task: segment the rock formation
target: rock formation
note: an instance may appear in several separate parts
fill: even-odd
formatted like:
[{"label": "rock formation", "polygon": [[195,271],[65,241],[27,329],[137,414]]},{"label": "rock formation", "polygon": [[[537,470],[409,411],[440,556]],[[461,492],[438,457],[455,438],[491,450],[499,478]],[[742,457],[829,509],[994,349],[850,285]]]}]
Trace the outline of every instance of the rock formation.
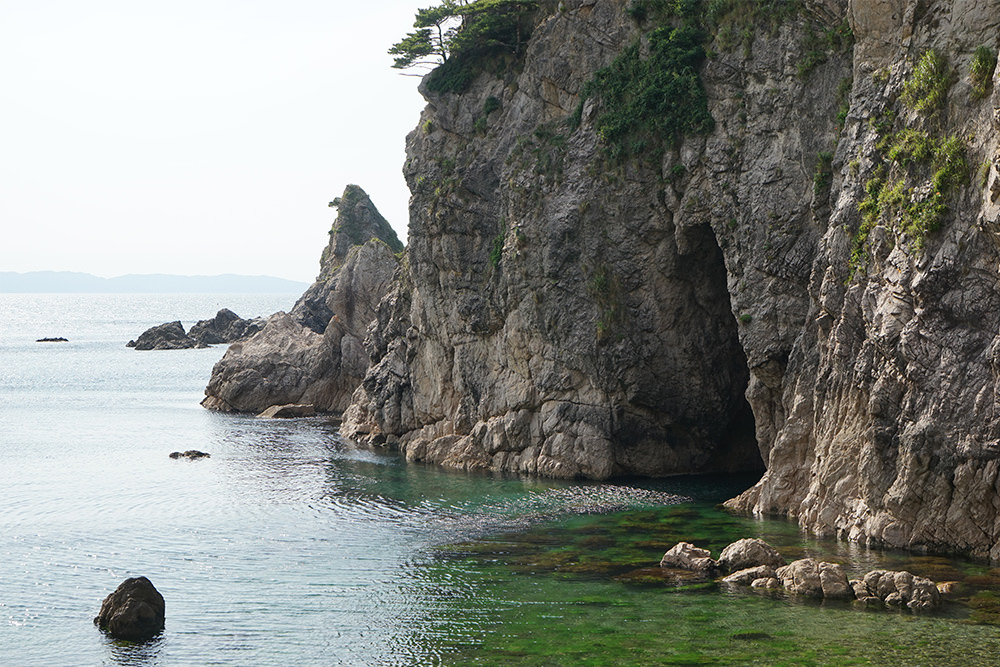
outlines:
[{"label": "rock formation", "polygon": [[278,313],[270,317],[260,332],[241,343],[231,346],[214,368],[203,403],[206,408],[225,411],[259,413],[275,405],[306,404],[321,412],[343,412],[367,370],[369,359],[362,343],[369,325],[375,318],[375,310],[399,266],[397,255],[403,246],[362,188],[350,184],[336,202],[338,214],[330,233],[330,241],[322,256],[320,273],[316,281],[297,302],[290,313]]},{"label": "rock formation", "polygon": [[103,601],[99,614],[94,620],[95,625],[115,638],[138,642],[152,638],[163,630],[165,621],[165,603],[163,597],[146,577],[136,577],[125,580]]},{"label": "rock formation", "polygon": [[235,343],[246,339],[259,331],[263,324],[261,318],[243,319],[228,309],[222,308],[213,319],[197,321],[187,333],[179,320],[149,328],[135,340],[131,340],[126,346],[142,351],[201,348],[217,344]]},{"label": "rock formation", "polygon": [[[378,305],[372,294],[366,356],[359,350],[364,326],[324,327],[334,308],[318,291],[291,315],[273,320],[271,342],[237,364],[251,346],[232,349],[214,375],[206,403],[222,409],[252,410],[293,401],[347,407],[342,433],[360,440],[397,446],[411,459],[456,467],[591,478],[767,468],[759,484],[730,503],[735,510],[792,516],[810,531],[899,547],[960,550],[1000,559],[1000,286],[1000,89],[995,71],[1000,14],[985,0],[806,0],[799,2],[660,3],[605,0],[540,1],[528,42],[514,53],[494,55],[450,91],[422,83],[428,106],[407,141],[406,175],[411,192],[409,246],[396,281]],[[658,87],[686,80],[684,104]]]},{"label": "rock formation", "polygon": [[615,155],[602,97],[584,90],[596,73],[638,43],[637,57],[650,54],[656,20],[648,3],[571,0],[541,4],[531,37],[516,67],[485,67],[462,93],[422,90],[429,104],[407,143],[406,175],[412,194],[408,264],[393,291],[381,305],[369,341],[373,364],[344,419],[345,435],[399,446],[409,458],[461,468],[489,468],[567,477],[753,469],[761,457],[768,470],[759,484],[730,504],[738,510],[791,516],[814,532],[903,547],[956,549],[1000,558],[1000,420],[997,404],[1000,358],[998,264],[1000,260],[1000,95],[994,70],[1000,16],[993,3],[896,0],[810,0],[782,15],[780,3],[732,3],[733,13],[706,19],[708,56],[698,70],[715,128],[671,141],[638,134]]}]

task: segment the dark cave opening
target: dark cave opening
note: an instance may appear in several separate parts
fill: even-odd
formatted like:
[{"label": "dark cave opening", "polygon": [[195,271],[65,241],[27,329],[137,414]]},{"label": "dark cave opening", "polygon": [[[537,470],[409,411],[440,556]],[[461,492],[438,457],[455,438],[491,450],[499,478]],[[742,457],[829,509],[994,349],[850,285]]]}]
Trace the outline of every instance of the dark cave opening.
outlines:
[{"label": "dark cave opening", "polygon": [[763,473],[766,467],[757,442],[755,417],[746,396],[750,378],[749,364],[741,342],[739,327],[749,325],[733,312],[728,273],[723,252],[713,231],[707,223],[690,229],[688,236],[694,236],[694,247],[698,248],[703,270],[703,292],[707,310],[712,319],[712,326],[717,327],[725,343],[717,348],[719,362],[728,372],[727,402],[718,417],[724,425],[720,433],[715,434],[714,443],[708,443],[712,452],[705,466],[704,472],[734,473]]},{"label": "dark cave opening", "polygon": [[655,351],[642,359],[627,378],[635,388],[615,416],[616,463],[621,474],[652,476],[700,473],[764,473],[765,466],[758,448],[754,415],[746,396],[750,375],[748,362],[740,340],[740,327],[746,325],[733,314],[724,255],[711,228],[707,224],[683,229],[677,235],[677,245],[661,253],[662,267],[638,293],[653,295],[636,299],[636,311],[650,313],[632,343],[637,348]]}]

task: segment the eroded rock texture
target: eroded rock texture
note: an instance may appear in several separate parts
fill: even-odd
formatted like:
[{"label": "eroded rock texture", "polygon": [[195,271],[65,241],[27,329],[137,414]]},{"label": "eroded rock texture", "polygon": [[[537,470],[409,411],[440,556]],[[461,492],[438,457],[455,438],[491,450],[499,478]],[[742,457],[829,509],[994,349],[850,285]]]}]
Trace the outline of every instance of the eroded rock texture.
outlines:
[{"label": "eroded rock texture", "polygon": [[343,411],[366,371],[369,360],[362,343],[367,328],[374,318],[376,306],[384,295],[399,263],[395,253],[402,251],[402,245],[391,228],[361,188],[351,184],[334,204],[339,213],[330,233],[330,241],[322,256],[320,276],[297,302],[290,313],[277,313],[269,318],[261,331],[244,342],[232,345],[214,368],[203,403],[206,408],[224,411],[259,413],[272,406],[307,403],[319,411],[338,412]]},{"label": "eroded rock texture", "polygon": [[103,602],[98,616],[94,618],[94,624],[115,638],[138,642],[152,638],[163,630],[165,623],[165,602],[162,596],[147,578],[142,576],[126,579]]},{"label": "eroded rock texture", "polygon": [[[791,17],[746,13],[719,23],[701,72],[715,129],[623,163],[610,159],[596,131],[602,100],[587,99],[576,127],[567,125],[592,74],[650,31],[623,2],[608,0],[541,2],[536,26],[522,58],[486,68],[463,94],[424,93],[429,105],[407,143],[406,175],[412,192],[408,256],[400,280],[380,305],[368,339],[372,364],[345,417],[344,432],[351,437],[400,446],[409,458],[463,468],[499,469],[569,477],[752,469],[762,458],[768,470],[759,484],[731,504],[740,510],[791,515],[811,530],[899,546],[960,549],[1000,557],[997,393],[1000,370],[1000,170],[1000,85],[974,96],[968,73],[976,46],[996,50],[1000,13],[992,1],[810,0]],[[902,95],[924,55],[933,48],[946,62],[944,103],[928,111]],[[921,133],[937,146],[956,137],[967,178],[937,179],[938,158],[917,158],[914,147],[892,150],[904,130]],[[937,203],[935,225],[911,226],[919,203]],[[847,24],[855,40],[839,49],[823,45]]]}]

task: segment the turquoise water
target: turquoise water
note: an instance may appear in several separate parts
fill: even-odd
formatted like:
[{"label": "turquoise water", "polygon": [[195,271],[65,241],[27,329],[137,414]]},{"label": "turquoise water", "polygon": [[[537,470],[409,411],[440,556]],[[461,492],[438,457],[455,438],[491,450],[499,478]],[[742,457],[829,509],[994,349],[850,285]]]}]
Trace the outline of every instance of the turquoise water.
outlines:
[{"label": "turquoise water", "polygon": [[[189,325],[225,306],[246,317],[291,307],[289,297],[0,295],[0,665],[302,665],[995,664],[1000,642],[998,628],[971,622],[969,605],[954,602],[935,615],[860,611],[847,604],[818,604],[664,580],[656,566],[664,550],[682,538],[717,551],[737,537],[761,535],[791,558],[810,554],[840,561],[854,574],[879,566],[904,567],[939,580],[967,581],[965,597],[1000,588],[1000,572],[969,561],[864,550],[855,545],[806,539],[788,522],[754,520],[722,514],[714,504],[751,483],[748,479],[679,478],[657,482],[634,480],[615,486],[462,474],[407,463],[390,452],[359,449],[343,441],[325,420],[268,421],[206,412],[198,404],[212,365],[223,349],[138,352],[123,346],[148,326],[179,318]],[[167,599],[167,629],[157,640],[139,646],[109,641],[91,625],[103,598],[125,577],[147,575]],[[209,460],[171,460],[167,454],[188,448],[211,452]],[[42,336],[65,336],[70,343],[35,344]]]}]

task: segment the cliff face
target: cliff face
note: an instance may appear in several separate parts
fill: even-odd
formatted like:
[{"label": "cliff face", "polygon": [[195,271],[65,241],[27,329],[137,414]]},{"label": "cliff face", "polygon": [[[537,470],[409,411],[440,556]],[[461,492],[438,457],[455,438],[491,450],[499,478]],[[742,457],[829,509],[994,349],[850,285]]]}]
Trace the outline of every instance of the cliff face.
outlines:
[{"label": "cliff face", "polygon": [[[609,152],[605,101],[584,87],[634,43],[648,57],[654,23],[638,2],[568,0],[541,10],[522,58],[486,68],[462,94],[424,92],[429,104],[407,143],[406,174],[412,193],[407,263],[369,330],[371,365],[345,416],[344,433],[352,438],[399,445],[409,458],[458,467],[520,471],[568,477],[768,468],[760,484],[730,503],[738,509],[795,516],[808,529],[901,546],[956,548],[1000,557],[997,396],[1000,367],[1000,170],[1000,100],[992,67],[986,81],[966,76],[979,45],[996,52],[1000,14],[994,1],[812,0],[796,11],[778,12],[791,3],[729,3],[733,10],[708,22],[710,52],[699,71],[715,129],[652,149],[634,143],[625,159]],[[584,98],[578,124],[568,123]]]},{"label": "cliff face", "polygon": [[330,232],[330,241],[321,258],[321,271],[316,281],[298,300],[290,313],[277,313],[269,318],[262,330],[244,342],[233,344],[214,368],[202,405],[212,410],[258,413],[273,405],[310,404],[320,411],[341,413],[349,404],[352,392],[364,376],[368,366],[368,357],[362,344],[368,326],[375,317],[375,308],[387,291],[398,265],[396,254],[403,246],[362,188],[352,185],[330,205],[337,207],[338,215]]}]

